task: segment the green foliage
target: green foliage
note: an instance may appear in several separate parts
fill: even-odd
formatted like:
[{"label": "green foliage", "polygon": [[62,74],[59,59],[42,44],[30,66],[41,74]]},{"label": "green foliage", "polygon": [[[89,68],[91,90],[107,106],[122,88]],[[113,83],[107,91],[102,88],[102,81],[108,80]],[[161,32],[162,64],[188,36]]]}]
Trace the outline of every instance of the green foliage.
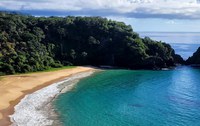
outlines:
[{"label": "green foliage", "polygon": [[194,52],[193,56],[189,57],[186,61],[186,64],[191,65],[199,65],[200,63],[200,46],[195,53]]},{"label": "green foliage", "polygon": [[0,70],[5,73],[8,74],[14,74],[15,72],[14,68],[12,68],[14,67],[9,64],[5,63],[0,63]]},{"label": "green foliage", "polygon": [[56,68],[61,67],[64,65],[110,65],[135,69],[147,68],[149,69],[165,67],[171,66],[180,61],[180,57],[176,55],[170,45],[152,40],[148,38],[141,39],[138,34],[133,31],[130,25],[127,25],[122,22],[118,22],[99,17],[48,17],[36,17],[3,12],[0,12],[0,73],[9,74],[29,72],[45,70],[53,67]]}]

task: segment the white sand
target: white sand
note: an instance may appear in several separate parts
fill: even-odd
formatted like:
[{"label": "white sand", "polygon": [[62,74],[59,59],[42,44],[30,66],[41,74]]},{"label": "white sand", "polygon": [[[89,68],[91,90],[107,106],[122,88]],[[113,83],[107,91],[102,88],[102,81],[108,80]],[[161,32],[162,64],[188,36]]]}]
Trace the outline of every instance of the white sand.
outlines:
[{"label": "white sand", "polygon": [[94,72],[92,71],[88,71],[90,72],[85,72],[76,74],[71,76],[60,82],[56,83],[53,84],[49,86],[39,90],[31,94],[25,96],[20,102],[20,103],[15,106],[15,110],[14,114],[10,116],[12,122],[13,122],[12,126],[42,126],[53,125],[55,120],[54,121],[55,114],[54,110],[52,108],[51,104],[53,99],[62,92],[64,92],[68,91],[75,85],[78,80],[84,77],[86,77],[92,74]]}]

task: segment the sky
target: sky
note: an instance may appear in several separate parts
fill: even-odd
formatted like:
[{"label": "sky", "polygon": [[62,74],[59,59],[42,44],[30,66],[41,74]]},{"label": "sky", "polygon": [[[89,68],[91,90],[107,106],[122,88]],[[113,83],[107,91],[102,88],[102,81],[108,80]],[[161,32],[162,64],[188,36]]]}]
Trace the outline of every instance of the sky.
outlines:
[{"label": "sky", "polygon": [[76,16],[100,16],[119,21],[122,21],[128,24],[132,25],[133,29],[138,32],[145,31],[154,31],[161,32],[159,31],[168,32],[200,32],[200,0],[0,0],[0,10],[5,11],[16,11],[37,16],[69,16],[67,15]]}]

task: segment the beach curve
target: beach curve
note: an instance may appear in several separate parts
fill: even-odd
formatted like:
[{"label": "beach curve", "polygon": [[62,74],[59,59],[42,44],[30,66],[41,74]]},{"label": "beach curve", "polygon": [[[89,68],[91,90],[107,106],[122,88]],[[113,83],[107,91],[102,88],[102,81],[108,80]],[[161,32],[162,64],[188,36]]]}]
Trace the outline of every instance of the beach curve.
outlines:
[{"label": "beach curve", "polygon": [[11,121],[10,120],[9,115],[12,115],[14,112],[14,107],[28,94],[30,94],[38,90],[53,84],[61,81],[68,77],[70,77],[75,74],[82,73],[80,72],[94,71],[95,69],[91,67],[77,67],[75,68],[67,69],[50,72],[45,72],[28,74],[18,75],[12,75],[3,77],[0,82],[0,93],[1,97],[0,102],[0,125],[2,126],[6,126],[11,125]]}]

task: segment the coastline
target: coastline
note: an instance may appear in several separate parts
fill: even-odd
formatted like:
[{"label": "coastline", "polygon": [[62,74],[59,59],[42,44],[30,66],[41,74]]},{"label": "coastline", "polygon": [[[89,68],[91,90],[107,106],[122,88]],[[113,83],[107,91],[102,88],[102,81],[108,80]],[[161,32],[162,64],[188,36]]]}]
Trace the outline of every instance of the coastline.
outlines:
[{"label": "coastline", "polygon": [[24,126],[28,126],[26,125],[33,126],[40,126],[53,125],[57,125],[59,124],[59,120],[56,118],[58,117],[55,111],[54,110],[52,103],[57,96],[62,93],[64,93],[71,90],[77,83],[82,78],[90,76],[92,73],[93,75],[93,71],[88,71],[90,72],[84,72],[73,75],[60,82],[55,83],[39,90],[31,94],[25,96],[20,102],[20,103],[15,106],[15,110],[14,114],[10,116],[11,118],[12,126],[19,126],[17,125]]},{"label": "coastline", "polygon": [[1,97],[0,102],[0,125],[2,126],[6,126],[11,125],[11,121],[10,120],[9,115],[12,115],[14,112],[14,108],[26,95],[31,94],[43,88],[56,83],[57,82],[61,82],[67,78],[71,78],[70,77],[79,73],[95,71],[95,68],[89,67],[77,67],[75,68],[67,69],[50,72],[34,73],[30,74],[16,75],[5,76],[0,82],[0,93]]}]

